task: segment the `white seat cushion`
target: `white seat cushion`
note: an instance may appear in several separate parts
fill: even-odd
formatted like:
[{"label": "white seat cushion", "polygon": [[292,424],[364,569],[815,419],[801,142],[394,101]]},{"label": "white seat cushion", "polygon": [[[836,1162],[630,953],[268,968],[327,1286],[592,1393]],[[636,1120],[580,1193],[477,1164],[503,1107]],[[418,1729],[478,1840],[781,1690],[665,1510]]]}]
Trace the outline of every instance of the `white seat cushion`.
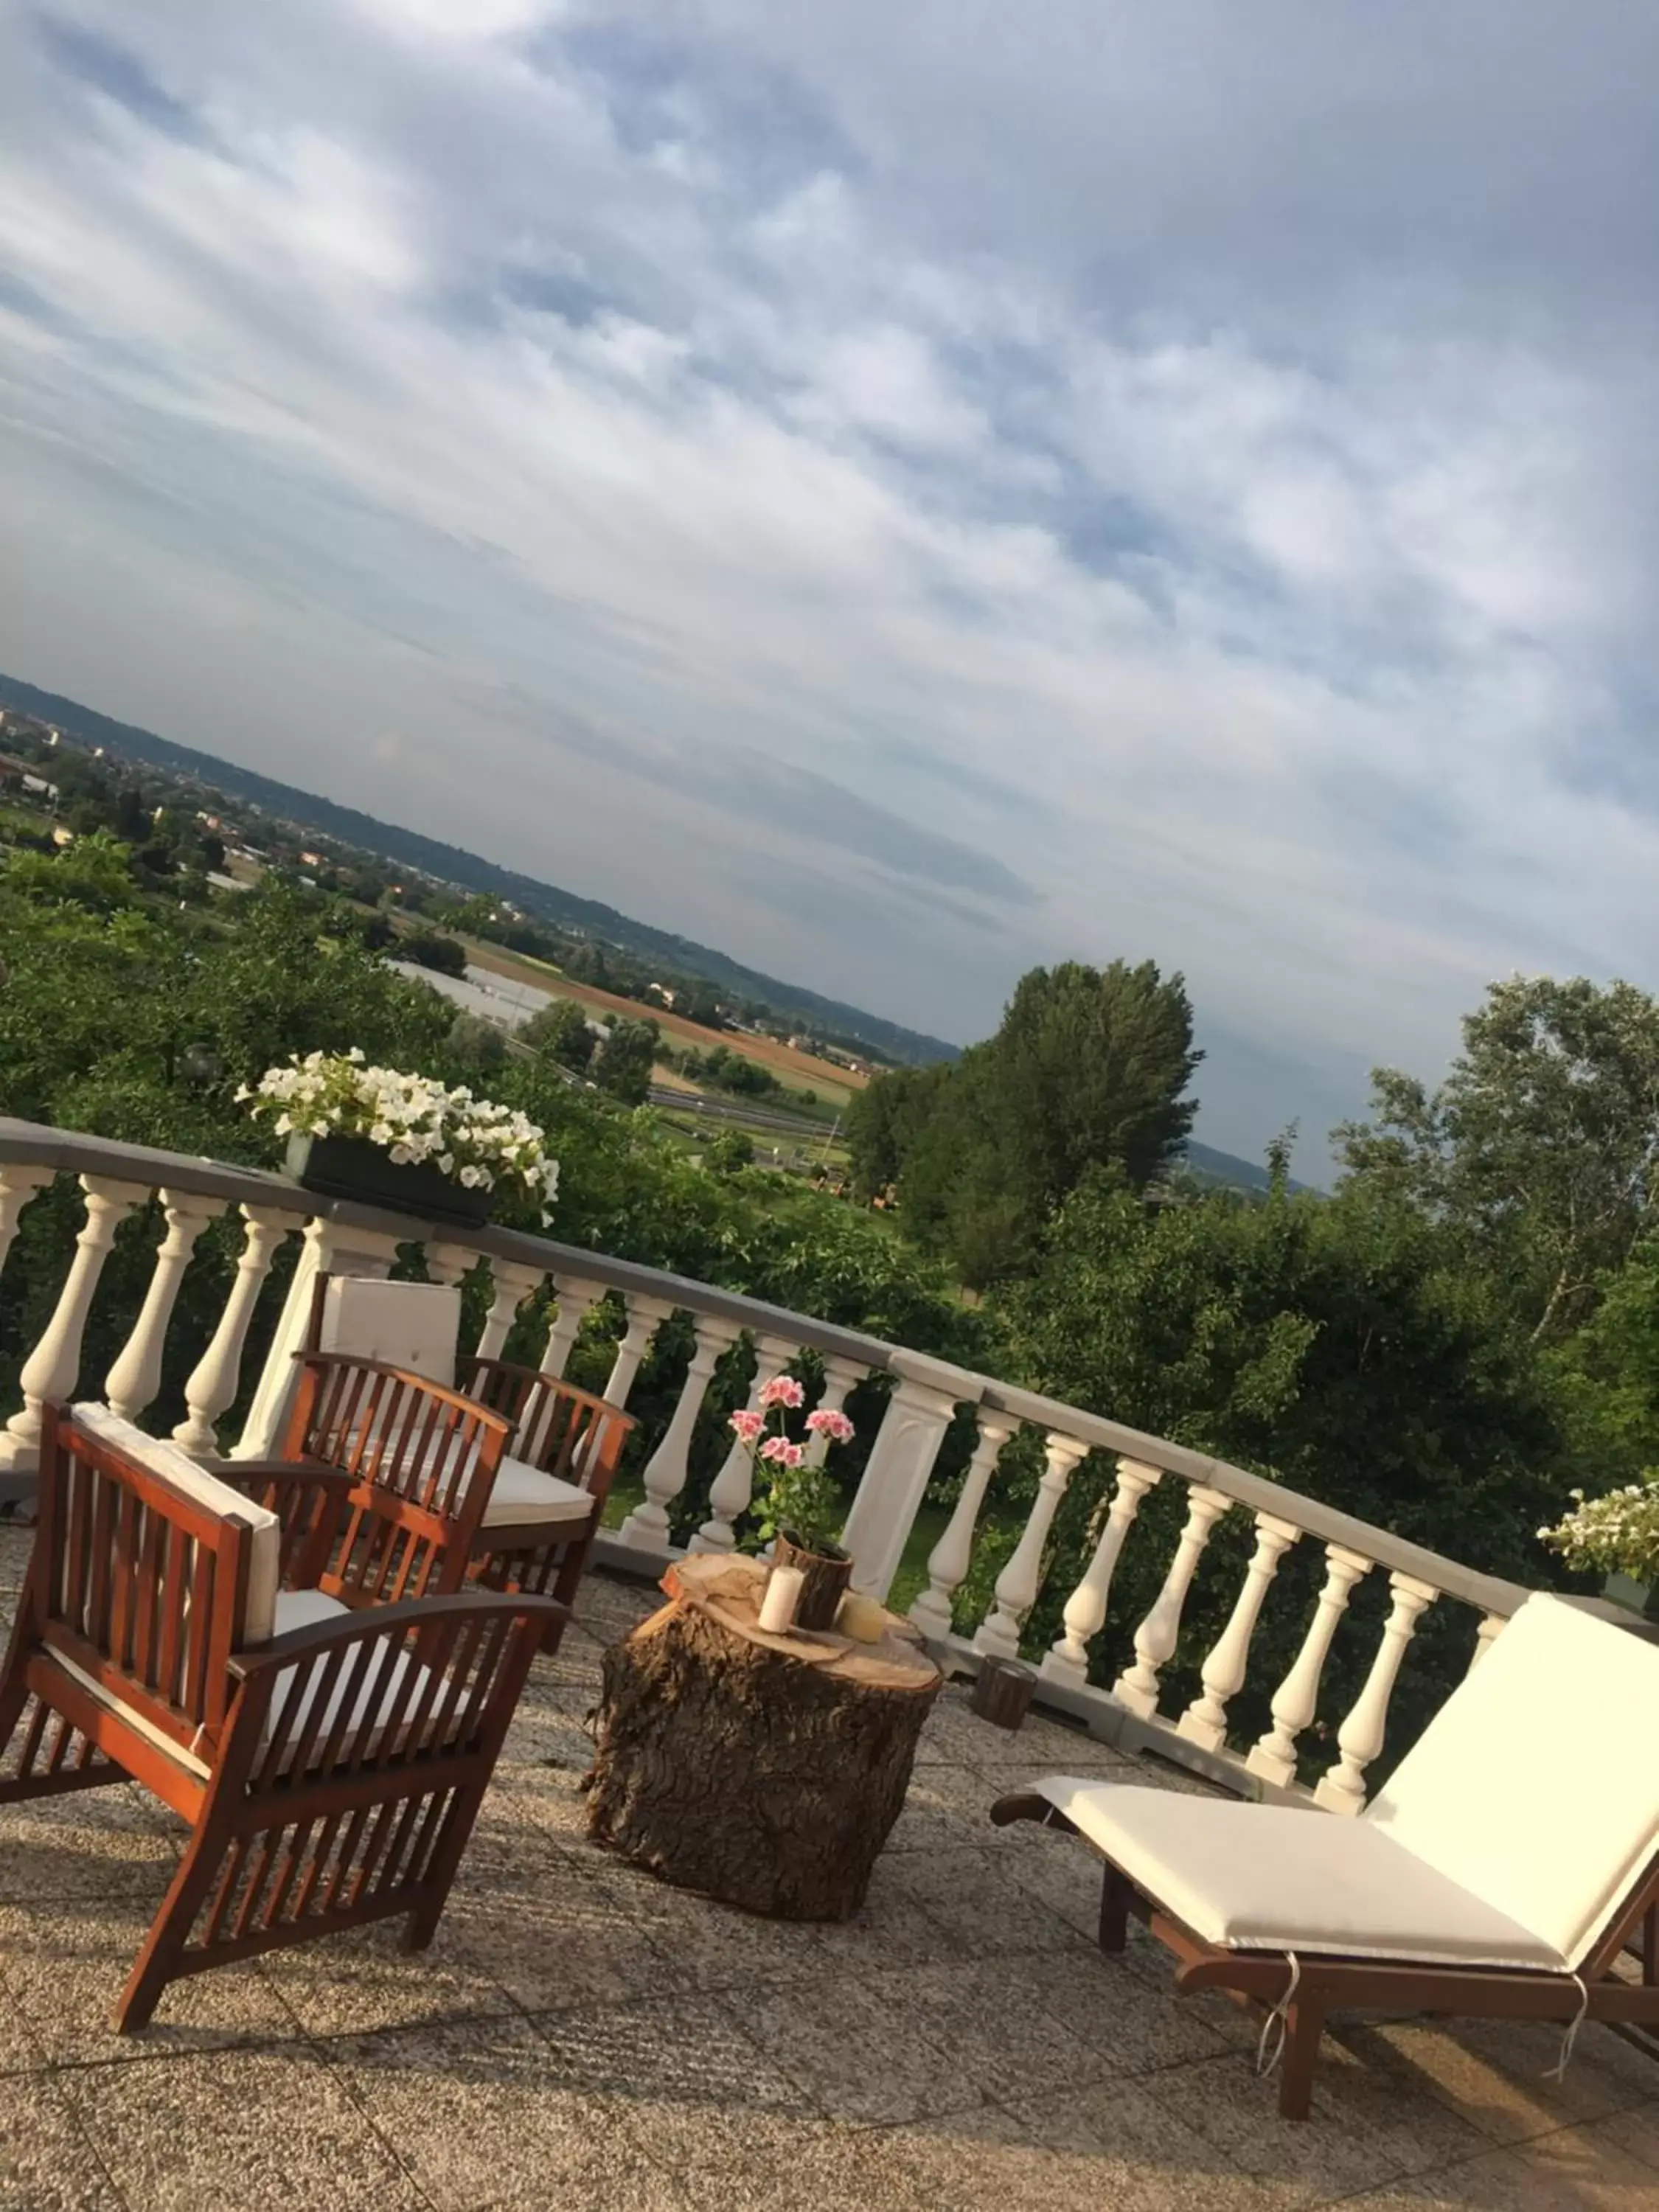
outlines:
[{"label": "white seat cushion", "polygon": [[1363,1822],[1526,1926],[1575,1967],[1583,1962],[1659,1843],[1659,1649],[1619,1626],[1541,1593],[1528,1599],[1439,1712],[1369,1808]]},{"label": "white seat cushion", "polygon": [[279,1592],[276,1602],[275,1636],[280,1636],[297,1629],[343,1616],[349,1609],[338,1599],[315,1589]]},{"label": "white seat cushion", "polygon": [[[343,1758],[356,1751],[362,1731],[369,1730],[368,1753],[377,1748],[380,1717],[390,1710],[398,1690],[415,1662],[405,1650],[383,1654],[368,1662],[372,1673],[360,1684],[337,1754]],[[316,1590],[280,1593],[276,1604],[277,1634],[347,1616],[350,1610],[341,1601]],[[280,1672],[268,1707],[264,1741],[269,1741],[279,1716],[290,1746],[307,1723],[318,1680],[314,1674],[296,1717],[290,1720],[284,1712],[297,1668],[289,1666]],[[346,1690],[346,1678],[356,1662],[349,1658],[337,1673],[314,1738],[313,1755],[323,1747],[340,1713]],[[424,1688],[428,1670],[420,1667],[411,1698],[417,1702]]]},{"label": "white seat cushion", "polygon": [[331,1277],[324,1293],[318,1349],[396,1365],[446,1388],[454,1388],[461,1307],[459,1291],[451,1286],[350,1277]]},{"label": "white seat cushion", "polygon": [[506,1456],[500,1464],[481,1524],[485,1528],[508,1525],[582,1523],[591,1516],[593,1504],[592,1494],[562,1479],[543,1472],[520,1460]]},{"label": "white seat cushion", "polygon": [[1206,1799],[1170,1791],[1059,1776],[1039,1782],[1037,1789],[1141,1891],[1201,1939],[1226,1948],[1563,1971],[1559,1951],[1498,1909],[1420,1861],[1375,1824],[1308,1810]]},{"label": "white seat cushion", "polygon": [[240,1521],[252,1530],[247,1589],[234,1648],[241,1649],[267,1642],[272,1634],[280,1577],[280,1523],[276,1515],[196,1462],[174,1441],[153,1437],[104,1405],[87,1401],[72,1408],[75,1422],[98,1442],[141,1465],[149,1474],[182,1498],[223,1519]]}]

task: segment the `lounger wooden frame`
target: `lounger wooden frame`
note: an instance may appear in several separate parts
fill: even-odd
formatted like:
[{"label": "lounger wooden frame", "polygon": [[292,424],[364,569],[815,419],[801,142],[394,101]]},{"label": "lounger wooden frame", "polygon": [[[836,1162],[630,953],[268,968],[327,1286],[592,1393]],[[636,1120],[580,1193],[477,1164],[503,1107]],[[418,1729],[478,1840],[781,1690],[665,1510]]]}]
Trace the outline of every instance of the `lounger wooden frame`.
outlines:
[{"label": "lounger wooden frame", "polygon": [[406,1948],[430,1943],[552,1602],[532,1596],[476,1592],[360,1608],[239,1652],[233,1648],[246,1594],[254,1532],[249,1522],[194,1502],[48,1407],[42,1431],[39,1525],[30,1568],[0,1679],[0,1804],[135,1779],[169,1805],[191,1828],[179,1866],[112,2014],[120,2033],[143,2027],[171,1980],[325,1933],[407,1913]]},{"label": "lounger wooden frame", "polygon": [[[1104,1863],[1098,1941],[1103,1953],[1122,1953],[1132,1914],[1175,1955],[1177,1992],[1217,1987],[1240,2003],[1271,2008],[1288,2002],[1279,2091],[1279,2114],[1297,2122],[1308,2118],[1320,2042],[1328,2014],[1345,2009],[1417,2010],[1449,2016],[1550,2020],[1566,2025],[1577,2018],[1659,2027],[1659,1851],[1655,1854],[1617,1908],[1577,1977],[1530,1970],[1485,1968],[1300,1954],[1294,1978],[1287,1954],[1230,1950],[1200,1939],[1108,1860]],[[999,1826],[1029,1819],[1077,1835],[1081,1831],[1047,1798],[1036,1791],[1004,1796],[993,1805],[989,1818]],[[1614,1978],[1620,1955],[1640,1932],[1641,1981]]]}]

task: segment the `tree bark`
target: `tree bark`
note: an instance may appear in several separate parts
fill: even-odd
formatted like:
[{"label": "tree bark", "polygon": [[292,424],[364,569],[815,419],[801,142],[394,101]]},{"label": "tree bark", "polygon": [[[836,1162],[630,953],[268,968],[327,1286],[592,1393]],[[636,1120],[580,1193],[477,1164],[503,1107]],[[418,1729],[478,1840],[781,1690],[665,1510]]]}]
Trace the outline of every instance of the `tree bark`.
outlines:
[{"label": "tree bark", "polygon": [[598,1744],[587,1808],[592,1837],[672,1882],[766,1916],[798,1920],[844,1920],[862,1904],[873,1864],[904,1802],[918,1738],[942,1677],[894,1619],[882,1644],[861,1647],[836,1634],[767,1636],[753,1620],[765,1572],[754,1562],[696,1556],[672,1568],[664,1583],[672,1602],[606,1653]]}]

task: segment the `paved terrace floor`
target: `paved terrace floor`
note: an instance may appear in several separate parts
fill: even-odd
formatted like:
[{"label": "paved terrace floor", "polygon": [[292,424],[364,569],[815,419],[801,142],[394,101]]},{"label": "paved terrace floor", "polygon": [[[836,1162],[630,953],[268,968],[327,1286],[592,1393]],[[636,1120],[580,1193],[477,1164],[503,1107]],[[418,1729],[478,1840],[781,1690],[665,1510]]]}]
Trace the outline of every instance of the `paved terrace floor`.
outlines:
[{"label": "paved terrace floor", "polygon": [[[930,1720],[908,1800],[858,1922],[827,1929],[757,1921],[669,1889],[585,1844],[578,1783],[601,1649],[650,1607],[650,1593],[594,1577],[560,1658],[538,1668],[434,1948],[410,1960],[385,1929],[332,1939],[173,1986],[144,2035],[118,2040],[104,2022],[169,1875],[179,1826],[136,1789],[118,1788],[0,1814],[0,2206],[35,2212],[263,2212],[263,2207],[455,2212],[556,2205],[577,2212],[1157,2212],[1305,2207],[1659,2208],[1659,2066],[1599,2027],[1586,2031],[1564,2083],[1544,2081],[1559,2034],[1527,2027],[1371,2021],[1328,2039],[1312,2124],[1285,2126],[1253,2069],[1255,2029],[1222,1999],[1176,2000],[1163,1954],[1144,1941],[1115,1962],[1091,1948],[1098,1877],[1080,1844],[1030,1826],[993,1831],[984,1812],[997,1794],[1053,1768],[1159,1778],[1040,1717],[1012,1737],[976,1721],[951,1690]],[[0,1579],[12,1604],[28,1540],[0,1530]]]}]

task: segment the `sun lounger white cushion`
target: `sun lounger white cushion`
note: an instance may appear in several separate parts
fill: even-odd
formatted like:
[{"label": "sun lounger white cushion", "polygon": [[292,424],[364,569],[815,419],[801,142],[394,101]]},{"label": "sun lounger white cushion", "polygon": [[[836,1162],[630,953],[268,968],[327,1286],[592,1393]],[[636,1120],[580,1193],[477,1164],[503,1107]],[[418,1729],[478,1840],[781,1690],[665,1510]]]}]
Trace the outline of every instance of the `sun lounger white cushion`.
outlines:
[{"label": "sun lounger white cushion", "polygon": [[460,1315],[460,1293],[453,1286],[383,1280],[373,1278],[331,1277],[324,1291],[318,1349],[402,1367],[445,1388],[454,1388]]},{"label": "sun lounger white cushion", "polygon": [[104,1405],[87,1401],[72,1407],[75,1422],[97,1441],[137,1463],[156,1480],[195,1505],[224,1519],[240,1520],[252,1530],[248,1581],[241,1621],[234,1648],[241,1649],[267,1642],[272,1635],[280,1576],[280,1523],[276,1515],[198,1464],[173,1441],[153,1437]]},{"label": "sun lounger white cushion", "polygon": [[501,1461],[481,1523],[484,1528],[510,1525],[582,1523],[591,1516],[593,1502],[591,1493],[561,1478],[542,1472],[523,1462],[509,1457]]},{"label": "sun lounger white cushion", "polygon": [[1368,1809],[1363,1822],[1528,1928],[1576,1967],[1593,1948],[1613,1910],[1659,1846],[1659,1649],[1555,1597],[1538,1594],[1523,1604],[1476,1668],[1449,1698]]},{"label": "sun lounger white cushion", "polygon": [[1563,1960],[1555,1948],[1493,1905],[1421,1862],[1376,1825],[1310,1810],[1214,1800],[1160,1790],[1055,1776],[1036,1786],[1139,1889],[1203,1941],[1227,1948],[1561,1971]]}]

